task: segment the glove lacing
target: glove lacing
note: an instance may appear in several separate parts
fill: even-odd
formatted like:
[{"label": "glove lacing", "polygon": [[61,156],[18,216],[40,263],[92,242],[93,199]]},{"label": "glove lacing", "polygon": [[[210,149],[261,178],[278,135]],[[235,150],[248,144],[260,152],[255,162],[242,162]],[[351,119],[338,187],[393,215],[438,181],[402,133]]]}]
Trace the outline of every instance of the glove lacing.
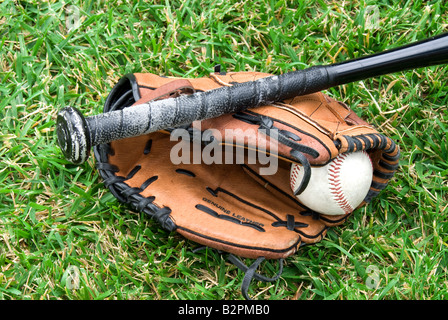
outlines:
[{"label": "glove lacing", "polygon": [[235,113],[233,117],[244,122],[252,124],[259,125],[258,130],[266,134],[266,135],[291,148],[290,155],[303,166],[304,174],[303,178],[299,186],[293,191],[296,196],[303,192],[309,183],[311,176],[311,167],[308,160],[304,154],[307,154],[314,158],[318,158],[319,154],[315,149],[298,143],[302,139],[294,133],[288,131],[279,129],[274,126],[274,121],[268,117],[249,112],[243,112]]}]

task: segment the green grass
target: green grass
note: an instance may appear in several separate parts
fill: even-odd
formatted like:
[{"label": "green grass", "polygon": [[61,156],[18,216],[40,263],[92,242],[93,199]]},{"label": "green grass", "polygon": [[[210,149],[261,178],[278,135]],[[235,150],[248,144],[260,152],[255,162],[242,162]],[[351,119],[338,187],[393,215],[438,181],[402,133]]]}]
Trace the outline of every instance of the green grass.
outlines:
[{"label": "green grass", "polygon": [[[57,111],[66,105],[76,106],[88,115],[100,113],[108,92],[121,76],[130,72],[150,72],[163,75],[194,77],[207,76],[219,62],[226,71],[261,71],[277,74],[318,64],[326,64],[384,50],[448,31],[448,4],[442,1],[355,1],[333,2],[318,0],[290,1],[159,1],[104,2],[2,1],[0,5],[0,248],[0,299],[242,299],[240,287],[244,274],[226,260],[226,256],[211,250],[192,252],[198,245],[161,229],[158,224],[120,204],[103,185],[91,159],[79,167],[64,161],[55,139],[55,122]],[[377,77],[328,90],[327,94],[347,103],[361,116],[399,144],[403,153],[399,169],[387,189],[368,206],[357,212],[348,223],[330,230],[326,238],[314,246],[306,247],[285,261],[284,273],[279,281],[271,283],[253,282],[249,293],[257,299],[435,299],[448,299],[447,265],[448,214],[448,70],[445,65]],[[71,31],[66,27],[70,6],[79,10],[79,26]],[[75,268],[80,272],[79,289],[69,289],[67,272]],[[267,261],[258,271],[272,276],[277,269],[276,261]],[[370,286],[372,279],[377,280],[377,286]],[[378,14],[378,20],[367,19]]]}]

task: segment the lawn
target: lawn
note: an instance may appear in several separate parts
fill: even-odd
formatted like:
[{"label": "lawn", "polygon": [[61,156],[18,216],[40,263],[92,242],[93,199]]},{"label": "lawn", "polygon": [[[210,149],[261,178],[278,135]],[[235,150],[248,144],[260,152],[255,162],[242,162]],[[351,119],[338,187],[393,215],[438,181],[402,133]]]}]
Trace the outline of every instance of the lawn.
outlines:
[{"label": "lawn", "polygon": [[[193,251],[198,245],[160,227],[156,222],[118,202],[103,184],[92,157],[79,167],[64,160],[55,140],[55,123],[58,110],[67,105],[78,107],[86,116],[100,113],[108,93],[122,75],[132,72],[149,72],[165,76],[206,77],[218,63],[227,71],[259,71],[277,74],[321,64],[327,64],[386,50],[448,31],[448,3],[443,1],[325,1],[321,0],[279,1],[119,1],[18,1],[0,0],[0,223],[0,299],[65,299],[137,299],[160,300],[195,299],[243,299],[240,289],[244,274],[227,259],[227,255],[213,250]],[[448,300],[448,178],[448,66],[434,66],[365,80],[326,90],[327,94],[350,105],[356,113],[399,144],[402,155],[397,173],[386,189],[366,207],[357,211],[345,225],[330,229],[324,240],[313,246],[305,247],[285,261],[284,272],[279,280],[271,283],[253,281],[249,293],[254,299],[343,300]],[[277,261],[266,261],[257,271],[272,277],[278,269]]]}]

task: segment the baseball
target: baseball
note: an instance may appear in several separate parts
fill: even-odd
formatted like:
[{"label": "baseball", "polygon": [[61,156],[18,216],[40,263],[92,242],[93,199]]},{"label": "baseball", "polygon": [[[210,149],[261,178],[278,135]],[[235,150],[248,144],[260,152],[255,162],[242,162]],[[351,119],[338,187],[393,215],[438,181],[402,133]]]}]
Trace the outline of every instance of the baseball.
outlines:
[{"label": "baseball", "polygon": [[[373,173],[373,168],[371,160],[368,154],[362,150],[354,153],[341,154],[324,166],[315,167],[311,166],[311,177],[308,185],[302,193],[297,196],[298,200],[310,209],[323,214],[332,215],[338,215],[347,214],[355,210],[362,202],[366,196],[371,185]],[[303,167],[296,164],[292,164],[290,174],[290,184],[293,191],[300,185],[303,174]]]}]

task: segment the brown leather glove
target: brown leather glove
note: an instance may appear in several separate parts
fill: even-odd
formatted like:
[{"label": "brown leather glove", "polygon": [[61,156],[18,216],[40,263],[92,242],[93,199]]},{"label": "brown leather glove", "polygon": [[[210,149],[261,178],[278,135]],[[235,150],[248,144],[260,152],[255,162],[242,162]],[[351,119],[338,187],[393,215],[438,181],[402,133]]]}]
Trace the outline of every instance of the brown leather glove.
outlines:
[{"label": "brown leather glove", "polygon": [[[321,92],[291,99],[233,114],[229,114],[195,123],[187,127],[161,131],[138,137],[125,139],[95,147],[97,166],[105,184],[118,199],[158,220],[164,228],[174,231],[197,243],[242,257],[258,259],[246,272],[260,280],[271,280],[255,273],[255,269],[263,259],[282,259],[291,256],[303,245],[321,241],[329,227],[343,223],[351,213],[336,216],[316,213],[299,202],[293,193],[301,190],[292,190],[290,184],[290,169],[293,162],[303,166],[306,172],[302,190],[312,177],[310,168],[326,164],[340,154],[364,150],[370,155],[374,171],[370,191],[359,207],[364,206],[386,186],[398,166],[399,148],[394,142],[357,116],[348,106],[332,99]],[[225,73],[216,72],[205,78],[189,79],[166,78],[151,74],[131,74],[122,78],[109,95],[104,108],[107,112],[154,100],[202,91],[258,79],[269,74],[251,72]],[[260,174],[271,169],[259,159],[277,160],[276,167],[267,174]],[[245,279],[242,290],[246,298],[249,279]]]}]

